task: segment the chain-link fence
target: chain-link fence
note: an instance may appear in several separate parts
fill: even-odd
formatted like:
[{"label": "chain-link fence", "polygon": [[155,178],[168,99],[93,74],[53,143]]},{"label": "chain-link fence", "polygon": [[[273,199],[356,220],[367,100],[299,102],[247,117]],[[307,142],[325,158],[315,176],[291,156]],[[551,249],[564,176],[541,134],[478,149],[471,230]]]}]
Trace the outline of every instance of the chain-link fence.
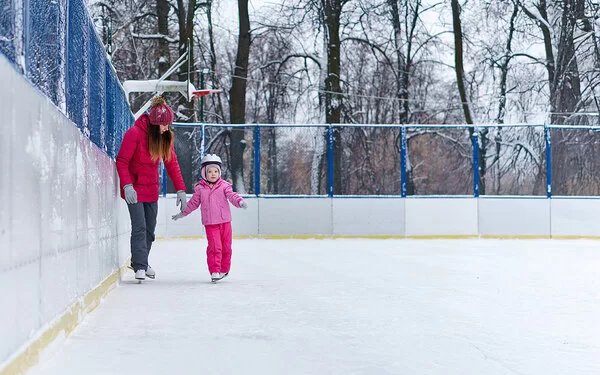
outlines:
[{"label": "chain-link fence", "polygon": [[364,125],[264,125],[175,124],[176,149],[188,191],[200,178],[199,161],[204,154],[215,153],[223,159],[223,177],[233,183],[235,189],[244,193],[258,195],[365,196],[478,196],[482,195],[505,196],[513,195],[528,196],[600,196],[600,128],[591,127],[531,125],[476,126],[458,125],[408,125],[404,126]]},{"label": "chain-link fence", "polygon": [[118,150],[123,134],[133,123],[133,118],[121,86],[111,65],[108,61],[103,45],[97,36],[92,22],[89,17],[84,0],[8,0],[0,2],[0,54],[4,55],[12,65],[55,104],[57,108],[72,120],[85,135],[110,156],[114,158]]}]

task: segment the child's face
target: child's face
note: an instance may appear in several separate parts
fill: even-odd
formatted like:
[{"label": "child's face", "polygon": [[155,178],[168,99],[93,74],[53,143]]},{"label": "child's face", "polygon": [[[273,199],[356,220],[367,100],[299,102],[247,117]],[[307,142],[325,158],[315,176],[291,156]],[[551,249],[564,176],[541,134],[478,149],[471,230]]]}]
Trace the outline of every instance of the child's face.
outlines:
[{"label": "child's face", "polygon": [[217,168],[213,167],[208,167],[206,173],[208,182],[216,182],[219,177],[219,172]]}]

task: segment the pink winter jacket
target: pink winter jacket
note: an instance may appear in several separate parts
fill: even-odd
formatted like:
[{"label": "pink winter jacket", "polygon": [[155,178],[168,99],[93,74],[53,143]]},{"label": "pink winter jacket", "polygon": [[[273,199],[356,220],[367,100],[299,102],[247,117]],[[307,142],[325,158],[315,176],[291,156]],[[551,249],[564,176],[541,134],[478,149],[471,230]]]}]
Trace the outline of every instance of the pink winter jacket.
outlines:
[{"label": "pink winter jacket", "polygon": [[232,218],[229,203],[230,201],[235,207],[240,208],[240,203],[243,199],[241,196],[232,190],[232,185],[220,178],[218,179],[212,187],[203,179],[195,186],[195,190],[193,196],[187,204],[187,208],[183,212],[183,216],[187,216],[200,206],[201,210],[202,225],[210,225],[231,222]]},{"label": "pink winter jacket", "polygon": [[[154,202],[158,201],[159,195],[159,175],[158,170],[159,164],[159,160],[152,160],[148,146],[148,128],[155,125],[150,125],[148,114],[144,114],[134,122],[134,126],[127,130],[123,138],[116,160],[116,166],[120,181],[120,186],[121,196],[124,200],[124,194],[123,187],[128,184],[133,184],[133,187],[137,193],[138,202]],[[164,162],[167,172],[175,187],[176,191],[182,190],[186,190],[185,184],[180,169],[174,147],[171,147],[171,159]]]}]

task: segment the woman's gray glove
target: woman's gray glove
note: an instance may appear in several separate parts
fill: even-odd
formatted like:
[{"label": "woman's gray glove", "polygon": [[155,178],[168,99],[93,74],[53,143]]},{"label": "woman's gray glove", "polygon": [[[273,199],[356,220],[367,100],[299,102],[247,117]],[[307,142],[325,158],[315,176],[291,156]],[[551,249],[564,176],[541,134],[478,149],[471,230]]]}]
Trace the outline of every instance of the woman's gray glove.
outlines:
[{"label": "woman's gray glove", "polygon": [[186,209],[187,205],[187,196],[185,191],[181,190],[176,192],[178,193],[177,194],[176,205],[180,205],[180,211],[182,212]]},{"label": "woman's gray glove", "polygon": [[128,204],[133,204],[137,203],[137,194],[132,184],[128,184],[123,187],[124,191],[125,199]]}]

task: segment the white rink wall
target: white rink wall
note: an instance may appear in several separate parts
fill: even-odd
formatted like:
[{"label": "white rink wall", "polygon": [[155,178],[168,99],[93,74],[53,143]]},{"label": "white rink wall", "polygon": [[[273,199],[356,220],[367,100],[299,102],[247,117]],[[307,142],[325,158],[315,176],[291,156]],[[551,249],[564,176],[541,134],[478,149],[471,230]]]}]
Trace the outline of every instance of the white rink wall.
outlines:
[{"label": "white rink wall", "polygon": [[[249,205],[246,211],[231,206],[233,219],[232,223],[234,236],[297,237],[324,237],[347,236],[370,237],[444,238],[600,238],[600,198],[582,197],[577,198],[557,197],[550,199],[543,197],[482,197],[478,198],[460,197],[413,197],[409,198],[373,197],[338,197],[334,198],[314,197],[283,198],[267,197],[251,197],[245,197]],[[206,234],[200,221],[199,209],[186,218],[174,222],[169,218],[179,211],[175,204],[175,196],[160,197],[157,237],[197,237]]]},{"label": "white rink wall", "polygon": [[[87,294],[116,275],[129,253],[129,218],[126,206],[117,196],[118,182],[114,162],[79,131],[48,99],[29,83],[0,55],[0,76],[2,80],[0,91],[0,111],[3,115],[0,142],[0,195],[4,201],[0,204],[0,294],[2,299],[0,317],[0,373],[17,373],[16,367],[25,365],[24,361],[16,362],[16,358],[45,332],[57,326],[57,319],[67,316],[73,325],[94,303]],[[62,331],[56,334],[64,336]]]}]

